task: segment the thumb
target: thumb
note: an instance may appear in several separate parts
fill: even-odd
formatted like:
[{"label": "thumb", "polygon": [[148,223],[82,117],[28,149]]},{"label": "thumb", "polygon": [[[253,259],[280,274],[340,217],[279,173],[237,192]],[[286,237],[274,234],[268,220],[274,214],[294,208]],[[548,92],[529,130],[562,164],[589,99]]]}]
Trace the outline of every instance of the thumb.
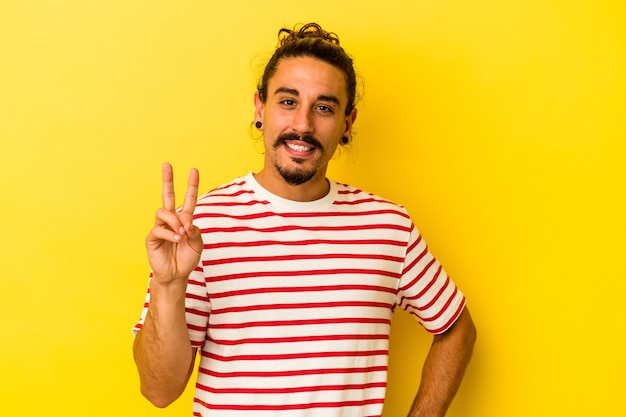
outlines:
[{"label": "thumb", "polygon": [[187,233],[187,238],[189,246],[196,252],[199,254],[201,254],[203,250],[203,243],[200,230],[196,225],[192,225],[190,229]]}]

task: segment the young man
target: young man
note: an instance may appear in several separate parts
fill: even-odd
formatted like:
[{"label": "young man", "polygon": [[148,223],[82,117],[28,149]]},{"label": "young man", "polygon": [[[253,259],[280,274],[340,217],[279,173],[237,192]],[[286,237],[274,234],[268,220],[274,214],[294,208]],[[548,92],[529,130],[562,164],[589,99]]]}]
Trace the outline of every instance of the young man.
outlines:
[{"label": "young man", "polygon": [[312,23],[294,31],[283,29],[278,33],[281,43],[266,68],[255,97],[255,127],[264,133],[265,163],[262,171],[237,179],[198,198],[198,172],[192,169],[183,207],[176,211],[171,165],[163,166],[163,207],[157,211],[155,225],[145,241],[152,272],[148,297],[141,321],[137,324],[134,351],[143,394],[158,407],[165,407],[182,393],[194,369],[197,348],[201,350],[194,404],[194,416],[343,416],[381,416],[385,394],[390,324],[395,305],[405,308],[435,337],[424,365],[420,386],[409,416],[443,416],[458,388],[474,347],[475,329],[463,296],[432,255],[402,206],[325,178],[328,164],[337,147],[349,142],[358,110],[354,107],[356,84],[352,61],[339,45],[337,37]]}]

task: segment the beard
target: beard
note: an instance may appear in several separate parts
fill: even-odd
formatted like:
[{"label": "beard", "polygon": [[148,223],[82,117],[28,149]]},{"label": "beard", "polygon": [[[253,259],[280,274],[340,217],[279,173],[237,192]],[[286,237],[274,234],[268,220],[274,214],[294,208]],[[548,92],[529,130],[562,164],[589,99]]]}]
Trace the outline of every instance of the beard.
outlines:
[{"label": "beard", "polygon": [[[318,170],[314,168],[307,170],[295,168],[296,169],[290,169],[280,166],[275,163],[275,166],[282,177],[289,185],[295,186],[300,185],[307,182],[314,177]],[[293,161],[296,162],[296,160]]]},{"label": "beard", "polygon": [[[275,167],[284,180],[290,185],[296,186],[307,182],[315,176],[317,172],[317,167],[312,167],[306,170],[303,166],[289,167],[281,166],[277,160],[273,161]],[[308,135],[301,136],[294,133],[289,133],[278,136],[272,148],[276,149],[280,146],[283,146],[285,141],[290,140],[299,140],[307,143],[316,148],[323,150],[321,143],[317,139],[312,136]],[[292,157],[291,160],[297,165],[301,165],[305,162],[303,159]]]}]

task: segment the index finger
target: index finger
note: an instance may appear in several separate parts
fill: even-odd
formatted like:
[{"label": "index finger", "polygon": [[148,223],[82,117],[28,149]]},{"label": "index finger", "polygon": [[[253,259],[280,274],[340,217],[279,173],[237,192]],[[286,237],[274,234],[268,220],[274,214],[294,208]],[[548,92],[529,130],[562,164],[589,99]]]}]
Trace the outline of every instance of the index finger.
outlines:
[{"label": "index finger", "polygon": [[199,174],[198,169],[192,168],[190,172],[187,190],[184,201],[182,211],[191,215],[193,215],[198,197],[199,179]]},{"label": "index finger", "polygon": [[162,167],[162,197],[163,207],[167,210],[173,212],[175,211],[175,196],[173,178],[173,171],[172,166],[168,163],[164,163]]}]

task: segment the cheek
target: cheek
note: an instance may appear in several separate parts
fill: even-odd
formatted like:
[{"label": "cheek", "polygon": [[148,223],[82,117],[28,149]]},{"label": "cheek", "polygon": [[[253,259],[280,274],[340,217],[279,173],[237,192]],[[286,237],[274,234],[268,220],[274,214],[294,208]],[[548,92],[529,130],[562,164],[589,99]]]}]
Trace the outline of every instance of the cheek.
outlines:
[{"label": "cheek", "polygon": [[287,129],[290,125],[290,120],[286,115],[276,114],[270,115],[265,114],[264,125],[264,134],[275,134],[278,132],[282,132]]},{"label": "cheek", "polygon": [[346,131],[346,124],[341,122],[336,124],[332,127],[332,130],[329,130],[329,136],[331,136],[333,141],[335,141],[337,145],[338,145],[341,139],[344,135],[345,129]]},{"label": "cheek", "polygon": [[264,141],[265,154],[267,155],[273,152],[274,150],[275,136],[271,135],[272,134],[268,132],[264,132],[263,143]]}]

